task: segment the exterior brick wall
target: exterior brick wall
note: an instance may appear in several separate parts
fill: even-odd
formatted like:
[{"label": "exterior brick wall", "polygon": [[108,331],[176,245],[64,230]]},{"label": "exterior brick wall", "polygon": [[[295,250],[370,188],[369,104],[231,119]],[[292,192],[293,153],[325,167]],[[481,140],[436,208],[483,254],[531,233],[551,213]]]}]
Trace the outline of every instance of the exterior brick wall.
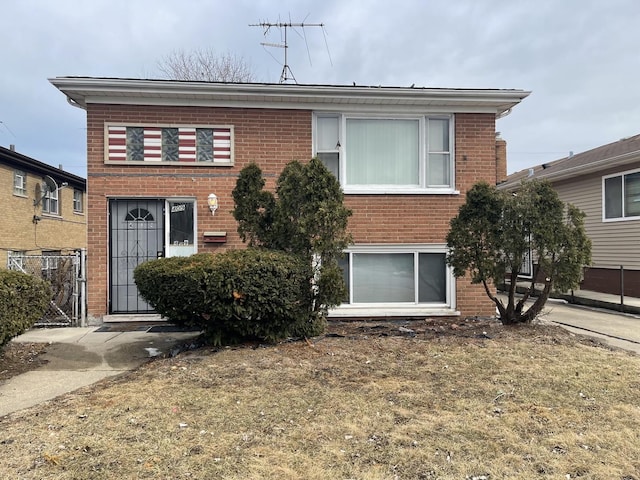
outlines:
[{"label": "exterior brick wall", "polygon": [[[43,214],[41,204],[34,208],[35,190],[35,185],[42,182],[42,176],[27,172],[26,187],[26,196],[14,194],[14,167],[2,164],[0,168],[0,216],[2,223],[0,230],[0,268],[7,268],[7,250],[18,251],[27,251],[27,254],[38,255],[44,250],[60,250],[64,252],[80,248],[86,248],[86,215],[73,212],[73,188],[60,188],[59,194],[60,215],[56,216]],[[41,218],[37,225],[32,221],[35,214]]]},{"label": "exterior brick wall", "polygon": [[[236,223],[231,214],[233,203],[231,194],[240,170],[252,161],[262,168],[268,188],[273,188],[277,177],[285,165],[292,160],[308,160],[312,153],[312,111],[224,108],[108,105],[90,104],[87,110],[88,132],[88,279],[88,310],[90,317],[100,317],[108,312],[108,197],[139,197],[162,198],[174,196],[196,197],[198,212],[198,251],[220,251],[243,246],[236,230]],[[464,194],[478,179],[496,183],[495,118],[493,114],[457,114],[455,118],[456,132],[456,184],[460,195],[348,195],[345,202],[354,212],[349,225],[356,243],[444,243],[450,220],[464,201]],[[126,124],[217,125],[234,125],[235,164],[231,166],[150,166],[105,164],[105,122]],[[457,282],[457,306],[463,315],[491,315],[495,310],[481,288],[463,279]],[[203,231],[227,231],[227,243],[220,245],[203,244]],[[219,208],[213,217],[205,201],[210,193],[215,193],[219,200]]]}]

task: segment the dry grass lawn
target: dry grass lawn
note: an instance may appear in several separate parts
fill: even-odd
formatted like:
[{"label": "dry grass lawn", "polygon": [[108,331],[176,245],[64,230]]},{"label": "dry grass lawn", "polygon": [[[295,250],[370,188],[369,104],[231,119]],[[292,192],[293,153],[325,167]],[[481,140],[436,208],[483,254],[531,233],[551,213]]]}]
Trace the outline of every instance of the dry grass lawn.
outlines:
[{"label": "dry grass lawn", "polygon": [[398,325],[333,324],[328,336],[273,346],[248,346],[218,350],[202,349],[151,362],[129,376],[105,382],[0,420],[0,478],[23,479],[426,479],[640,479],[640,358],[626,352],[614,351],[555,327],[504,328],[494,323],[451,325],[417,322],[409,325],[415,333],[398,330]]}]

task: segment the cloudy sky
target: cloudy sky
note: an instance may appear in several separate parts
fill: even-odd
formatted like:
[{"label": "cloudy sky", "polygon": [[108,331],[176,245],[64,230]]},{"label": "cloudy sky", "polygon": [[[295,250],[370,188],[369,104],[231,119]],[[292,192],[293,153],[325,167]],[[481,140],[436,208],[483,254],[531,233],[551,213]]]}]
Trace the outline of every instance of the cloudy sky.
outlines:
[{"label": "cloudy sky", "polygon": [[278,83],[282,68],[282,50],[261,46],[261,42],[280,43],[280,32],[274,28],[265,36],[261,28],[249,27],[250,23],[286,21],[326,24],[324,29],[310,27],[289,33],[289,64],[298,83],[367,85],[521,89],[533,92],[505,118],[498,121],[497,128],[508,143],[508,167],[510,173],[640,133],[640,1],[636,0],[265,0],[4,0],[0,5],[0,62],[0,146],[14,144],[19,152],[85,177],[85,112],[72,106],[46,79],[57,76],[81,76],[159,78],[158,60],[175,50],[209,49],[241,55],[251,66],[258,81]]}]

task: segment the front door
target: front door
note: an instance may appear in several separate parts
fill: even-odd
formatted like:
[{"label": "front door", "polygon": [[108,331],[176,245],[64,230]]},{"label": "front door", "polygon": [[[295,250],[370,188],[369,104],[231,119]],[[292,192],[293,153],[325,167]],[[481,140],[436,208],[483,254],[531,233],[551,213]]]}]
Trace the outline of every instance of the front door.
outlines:
[{"label": "front door", "polygon": [[133,272],[136,266],[144,262],[164,255],[164,241],[165,237],[164,222],[164,200],[132,199],[113,199],[109,201],[110,225],[110,313],[151,313],[153,309],[140,296],[133,278]]}]

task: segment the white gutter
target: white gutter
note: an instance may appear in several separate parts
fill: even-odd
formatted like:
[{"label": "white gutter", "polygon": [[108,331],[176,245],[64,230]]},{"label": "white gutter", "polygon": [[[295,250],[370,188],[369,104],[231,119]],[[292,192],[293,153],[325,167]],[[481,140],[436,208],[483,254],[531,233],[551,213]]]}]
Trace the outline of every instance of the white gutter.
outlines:
[{"label": "white gutter", "polygon": [[619,155],[598,160],[585,165],[577,165],[573,167],[561,170],[556,172],[544,173],[544,170],[538,172],[532,177],[528,177],[520,178],[516,181],[500,184],[498,188],[507,190],[517,188],[522,180],[529,178],[550,180],[550,182],[559,181],[600,171],[604,169],[603,167],[612,168],[620,166],[640,158],[640,150],[634,150],[634,151]]},{"label": "white gutter", "polygon": [[131,98],[131,103],[162,103],[162,99],[180,100],[187,105],[222,103],[271,105],[284,104],[305,108],[311,105],[361,105],[414,106],[431,107],[446,106],[473,107],[478,111],[495,111],[498,116],[511,108],[528,96],[530,92],[521,90],[415,88],[401,87],[339,86],[315,85],[218,83],[159,80],[116,79],[72,77],[57,77],[48,80],[84,109],[88,103],[113,103],[113,99]]}]

